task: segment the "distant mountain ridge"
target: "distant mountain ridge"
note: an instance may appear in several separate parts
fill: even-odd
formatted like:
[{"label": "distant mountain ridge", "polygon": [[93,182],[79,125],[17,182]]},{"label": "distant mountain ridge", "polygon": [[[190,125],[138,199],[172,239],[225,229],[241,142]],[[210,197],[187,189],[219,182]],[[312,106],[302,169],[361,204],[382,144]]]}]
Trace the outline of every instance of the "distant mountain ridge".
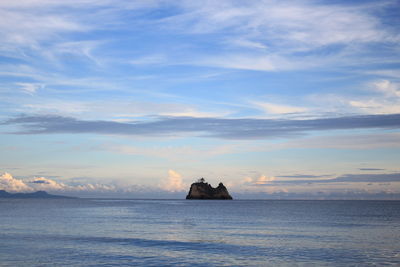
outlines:
[{"label": "distant mountain ridge", "polygon": [[10,193],[4,190],[0,190],[0,198],[26,198],[45,199],[65,199],[74,198],[72,197],[64,196],[60,195],[56,195],[48,194],[47,192],[43,191],[38,191],[31,193]]}]

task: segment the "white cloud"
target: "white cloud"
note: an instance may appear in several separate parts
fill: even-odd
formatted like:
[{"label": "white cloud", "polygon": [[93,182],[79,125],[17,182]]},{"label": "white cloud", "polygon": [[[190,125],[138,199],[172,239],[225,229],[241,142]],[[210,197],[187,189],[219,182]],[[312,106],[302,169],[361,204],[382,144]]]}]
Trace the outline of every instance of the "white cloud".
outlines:
[{"label": "white cloud", "polygon": [[68,192],[99,192],[116,191],[117,189],[114,185],[94,184],[88,183],[86,184],[70,185],[62,183],[43,177],[35,177],[35,178],[27,181],[31,187],[35,190],[53,191]]},{"label": "white cloud", "polygon": [[26,111],[35,113],[52,114],[75,114],[84,113],[88,114],[90,110],[89,106],[85,103],[76,101],[65,101],[57,99],[52,100],[54,101],[39,101],[35,104],[33,101],[28,104],[25,104],[21,107]]},{"label": "white cloud", "polygon": [[253,41],[244,39],[238,39],[236,40],[230,40],[229,44],[234,45],[241,47],[253,49],[263,49],[263,50],[268,48],[266,45],[260,42]]},{"label": "white cloud", "polygon": [[330,113],[337,114],[393,114],[400,113],[400,83],[385,79],[386,80],[376,80],[368,82],[357,88],[357,94],[342,94],[342,95],[330,93],[331,94],[314,94],[306,96],[301,100],[306,103],[312,113],[318,115],[325,115]]},{"label": "white cloud", "polygon": [[364,113],[377,114],[389,114],[400,113],[400,101],[387,100],[383,99],[367,99],[363,100],[358,100],[360,101],[353,100],[349,101],[350,106],[354,108],[355,108],[360,112]]},{"label": "white cloud", "polygon": [[0,7],[7,8],[52,8],[56,6],[61,6],[63,7],[73,5],[85,5],[98,3],[99,4],[103,3],[108,3],[111,1],[107,0],[72,0],[65,2],[67,1],[57,0],[24,0],[14,1],[6,0],[0,2]]},{"label": "white cloud", "polygon": [[26,92],[27,93],[32,94],[36,93],[38,89],[44,88],[44,85],[39,83],[16,83],[16,85],[20,86],[22,90]]},{"label": "white cloud", "polygon": [[259,177],[254,179],[250,177],[245,177],[242,181],[243,184],[252,185],[264,185],[272,182],[276,180],[276,178],[272,176],[270,177],[265,176],[267,175],[260,175]]},{"label": "white cloud", "polygon": [[254,180],[250,177],[245,177],[242,182],[245,183],[250,183]]},{"label": "white cloud", "polygon": [[357,109],[362,112],[374,114],[383,114],[400,113],[400,84],[393,82],[389,80],[380,80],[378,81],[374,81],[367,85],[368,90],[378,93],[378,95],[364,96],[359,99],[355,100],[349,100],[349,105]]},{"label": "white cloud", "polygon": [[264,102],[252,102],[253,105],[257,108],[261,109],[268,114],[282,114],[299,113],[303,113],[307,111],[308,109],[303,107],[299,107],[286,105],[277,104]]},{"label": "white cloud", "polygon": [[113,185],[97,184],[92,184],[88,183],[90,184],[78,185],[72,186],[68,186],[63,190],[67,191],[71,191],[90,192],[112,192],[123,191],[123,188],[119,188]]},{"label": "white cloud", "polygon": [[10,1],[0,1],[0,36],[2,36],[2,43],[0,46],[0,53],[5,52],[6,56],[11,56],[24,58],[32,56],[32,52],[47,55],[56,54],[62,51],[67,52],[79,53],[97,61],[89,52],[98,41],[88,41],[70,42],[64,43],[64,39],[60,37],[66,33],[75,33],[88,32],[95,29],[102,29],[116,25],[116,20],[120,19],[120,11],[132,10],[144,8],[153,8],[158,6],[160,1],[156,0],[144,1],[133,1],[87,0],[76,0],[64,1],[56,0],[52,1],[44,0],[32,0]]},{"label": "white cloud", "polygon": [[275,177],[268,177],[264,175],[261,175],[260,178],[259,176],[255,182],[255,184],[259,185],[263,185],[271,182],[275,180]]},{"label": "white cloud", "polygon": [[398,36],[382,29],[379,21],[371,11],[384,7],[388,3],[380,3],[360,5],[348,5],[320,4],[308,1],[285,2],[279,1],[257,1],[242,3],[230,0],[208,1],[206,5],[202,2],[183,1],[181,7],[185,9],[183,13],[163,20],[163,22],[175,28],[196,33],[205,33],[229,30],[236,33],[240,39],[253,43],[256,38],[258,43],[262,41],[287,48],[308,48],[340,43],[347,44],[356,42],[387,41],[393,41],[398,40]]},{"label": "white cloud", "polygon": [[120,190],[113,185],[95,184],[90,184],[69,185],[62,183],[43,177],[36,177],[31,179],[27,179],[23,180],[14,178],[10,173],[4,173],[0,178],[0,190],[3,190],[11,192],[29,192],[42,190],[52,192],[114,192]]},{"label": "white cloud", "polygon": [[30,186],[36,190],[40,190],[47,191],[45,190],[54,191],[62,191],[67,189],[69,188],[65,185],[61,183],[59,183],[53,180],[45,178],[46,177],[35,177],[34,179],[26,181],[28,182]]},{"label": "white cloud", "polygon": [[[369,49],[363,45],[370,43],[389,43],[396,44],[400,39],[399,34],[383,24],[376,11],[390,6],[391,2],[386,2],[359,4],[333,4],[319,3],[311,1],[297,1],[289,3],[285,1],[250,1],[244,2],[228,0],[200,2],[186,0],[176,4],[183,12],[160,20],[160,24],[172,31],[180,31],[190,34],[197,34],[220,33],[224,40],[216,40],[224,46],[224,52],[227,46],[235,52],[228,55],[212,54],[208,53],[190,62],[191,64],[225,68],[265,71],[296,69],[303,69],[318,66],[326,66],[330,64],[354,64],[354,56]],[[296,52],[310,52],[327,48],[332,54],[297,56]],[[255,54],[243,54],[243,47],[248,53],[251,49]],[[363,59],[369,57],[368,53],[363,53]],[[329,46],[336,47],[330,50]]]},{"label": "white cloud", "polygon": [[161,54],[152,54],[154,55],[149,55],[136,58],[129,61],[130,64],[137,65],[152,65],[157,64],[157,65],[168,62],[168,60],[165,55]]},{"label": "white cloud", "polygon": [[15,1],[5,0],[0,2],[0,7],[5,8],[19,8],[24,9],[31,8],[45,8],[52,9],[56,7],[63,8],[89,8],[113,6],[116,8],[135,9],[153,6],[155,6],[161,1],[155,0],[127,2],[126,1],[104,0],[71,0],[67,1],[61,0],[23,0]]},{"label": "white cloud", "polygon": [[173,170],[169,170],[168,173],[168,177],[166,181],[162,184],[161,189],[164,190],[171,192],[176,192],[183,191],[187,189],[187,187],[184,183],[180,174]]},{"label": "white cloud", "polygon": [[24,54],[20,54],[19,49],[23,47],[26,48],[36,49],[40,48],[40,43],[53,37],[60,33],[74,31],[83,31],[87,30],[87,27],[72,19],[66,16],[46,13],[34,12],[30,10],[21,9],[17,10],[13,9],[0,9],[0,15],[2,18],[0,21],[0,33],[2,36],[2,45],[0,49],[4,51],[13,52],[14,55],[25,56]]},{"label": "white cloud", "polygon": [[33,189],[22,181],[18,179],[13,178],[13,176],[12,175],[8,173],[4,173],[1,177],[0,175],[0,190],[3,190],[11,192],[28,192],[33,190]]},{"label": "white cloud", "polygon": [[[188,34],[222,33],[223,39],[216,38],[212,40],[216,47],[223,46],[225,52],[227,44],[234,52],[229,55],[213,54],[205,54],[199,57],[187,56],[187,60],[177,60],[178,64],[204,65],[225,68],[267,71],[281,69],[302,68],[311,66],[307,59],[299,62],[290,57],[292,53],[300,51],[310,51],[316,48],[339,44],[349,47],[370,42],[387,42],[396,43],[400,39],[397,33],[389,31],[381,22],[378,16],[374,15],[375,10],[387,6],[391,2],[352,5],[348,4],[344,5],[326,4],[307,1],[286,2],[278,1],[256,1],[244,2],[228,0],[198,2],[189,0],[166,2],[161,0],[145,1],[126,1],[92,0],[74,1],[24,0],[20,1],[4,1],[0,3],[1,10],[0,33],[3,38],[1,50],[18,54],[23,57],[30,53],[21,52],[21,48],[29,48],[49,54],[66,53],[79,53],[99,63],[100,59],[93,56],[91,52],[96,41],[64,42],[60,36],[65,33],[76,32],[85,32],[101,29],[126,30],[125,27],[132,21],[121,22],[126,10],[138,10],[142,8],[157,8],[167,6],[175,11],[175,15],[158,19],[151,17],[142,16],[140,23],[151,26],[155,30],[162,30],[166,28],[172,32],[182,31]],[[132,64],[159,64],[170,58],[177,59],[174,49],[164,55],[155,51],[154,55],[146,56],[132,60]],[[314,58],[314,63],[325,64],[322,57]],[[244,54],[241,48],[253,50],[255,54]],[[45,45],[45,41],[50,41],[50,45]]]},{"label": "white cloud", "polygon": [[398,83],[394,83],[388,80],[382,80],[373,83],[374,87],[374,89],[378,91],[378,92],[382,92],[385,96],[390,97],[400,97],[400,84]]},{"label": "white cloud", "polygon": [[260,55],[238,54],[229,54],[224,56],[216,55],[208,56],[197,59],[193,61],[188,62],[188,64],[198,65],[203,66],[209,66],[222,68],[233,69],[249,70],[264,71],[272,71],[276,70],[279,64],[279,69],[283,69],[282,59],[274,58],[270,56]]},{"label": "white cloud", "polygon": [[368,74],[375,75],[392,78],[399,79],[400,77],[400,70],[398,69],[380,69],[382,70],[378,70],[366,71],[362,73]]},{"label": "white cloud", "polygon": [[92,40],[90,41],[76,41],[62,42],[54,44],[50,49],[47,49],[42,52],[43,55],[48,58],[55,63],[58,64],[58,60],[57,57],[61,55],[81,57],[89,60],[93,62],[98,65],[102,65],[101,61],[98,57],[94,56],[93,52],[96,48],[105,43],[105,41],[96,41]]},{"label": "white cloud", "polygon": [[130,101],[126,99],[108,100],[92,100],[88,101],[76,100],[61,100],[57,98],[38,97],[29,101],[29,104],[22,104],[22,108],[27,112],[50,114],[73,115],[79,114],[87,118],[98,118],[100,116],[117,121],[131,121],[138,118],[143,118],[143,116],[156,116],[195,117],[219,117],[231,113],[227,110],[221,110],[214,108],[200,107],[196,105],[174,102],[164,102],[160,103],[155,101]]}]

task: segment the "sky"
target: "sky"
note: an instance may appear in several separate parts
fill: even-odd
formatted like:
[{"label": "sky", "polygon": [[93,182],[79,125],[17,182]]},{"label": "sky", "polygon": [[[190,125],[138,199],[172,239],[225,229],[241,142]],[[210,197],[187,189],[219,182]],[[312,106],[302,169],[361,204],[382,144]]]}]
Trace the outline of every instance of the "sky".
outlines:
[{"label": "sky", "polygon": [[217,1],[161,0],[132,1],[104,0],[1,0],[0,5],[0,160],[0,189],[12,192],[28,192],[39,190],[77,196],[148,198],[183,198],[192,183],[202,176],[213,186],[223,181],[234,198],[327,199],[400,199],[400,0],[376,1],[325,1],[221,0]]}]

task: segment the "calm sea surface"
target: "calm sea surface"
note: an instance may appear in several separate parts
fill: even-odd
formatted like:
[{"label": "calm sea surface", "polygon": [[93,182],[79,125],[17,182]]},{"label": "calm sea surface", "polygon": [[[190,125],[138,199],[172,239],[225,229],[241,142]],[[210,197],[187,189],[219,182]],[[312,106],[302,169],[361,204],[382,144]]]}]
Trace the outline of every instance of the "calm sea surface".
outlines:
[{"label": "calm sea surface", "polygon": [[223,201],[169,200],[114,200],[92,199],[40,200],[15,200],[0,199],[0,266],[400,266],[400,201],[394,201]]}]

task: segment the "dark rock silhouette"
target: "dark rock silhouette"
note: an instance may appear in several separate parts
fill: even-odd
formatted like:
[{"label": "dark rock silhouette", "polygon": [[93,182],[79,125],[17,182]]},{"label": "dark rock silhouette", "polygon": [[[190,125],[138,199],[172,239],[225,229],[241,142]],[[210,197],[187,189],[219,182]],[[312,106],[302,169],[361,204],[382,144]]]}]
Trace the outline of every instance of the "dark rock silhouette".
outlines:
[{"label": "dark rock silhouette", "polygon": [[47,199],[49,198],[53,199],[58,198],[56,199],[74,198],[65,196],[48,194],[47,192],[43,191],[39,191],[31,193],[11,193],[7,192],[4,190],[0,190],[0,198],[37,198],[41,199],[45,198]]},{"label": "dark rock silhouette", "polygon": [[227,200],[231,200],[232,198],[227,189],[222,183],[219,183],[218,187],[214,188],[209,184],[205,182],[204,178],[201,178],[196,182],[191,185],[188,195],[187,194],[186,199],[214,199]]}]

